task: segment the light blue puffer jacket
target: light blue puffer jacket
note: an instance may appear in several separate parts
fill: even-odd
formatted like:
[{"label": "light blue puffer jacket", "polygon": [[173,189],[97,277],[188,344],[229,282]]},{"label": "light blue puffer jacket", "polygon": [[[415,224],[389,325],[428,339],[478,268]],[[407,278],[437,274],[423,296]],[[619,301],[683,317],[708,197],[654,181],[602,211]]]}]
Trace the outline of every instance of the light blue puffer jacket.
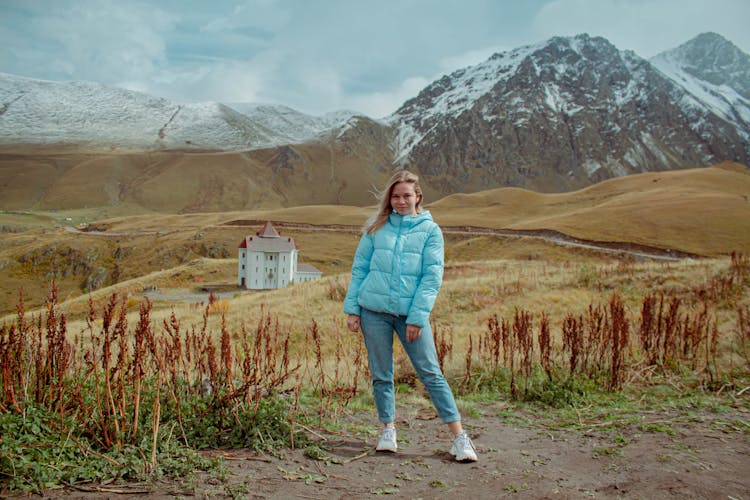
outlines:
[{"label": "light blue puffer jacket", "polygon": [[400,215],[395,212],[391,214],[387,223],[375,233],[363,235],[356,251],[352,268],[352,277],[344,303],[344,313],[360,315],[361,308],[407,317],[405,323],[423,327],[429,323],[429,317],[442,282],[444,262],[444,241],[442,232],[427,210],[415,215]]}]

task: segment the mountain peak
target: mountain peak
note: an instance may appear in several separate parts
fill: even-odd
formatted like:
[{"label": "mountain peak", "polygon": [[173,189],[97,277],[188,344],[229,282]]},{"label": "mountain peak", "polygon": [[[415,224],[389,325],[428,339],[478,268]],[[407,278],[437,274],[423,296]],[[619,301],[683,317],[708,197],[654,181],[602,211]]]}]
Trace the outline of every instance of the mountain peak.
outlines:
[{"label": "mountain peak", "polygon": [[696,78],[715,86],[725,85],[734,89],[740,95],[746,99],[750,99],[750,56],[720,35],[713,32],[707,32],[698,35],[692,39],[674,49],[663,52],[651,59],[658,66],[673,66]]},{"label": "mountain peak", "polygon": [[742,52],[735,45],[719,34],[714,32],[705,32],[696,36],[690,40],[679,46],[676,50],[680,50],[688,52],[693,52],[694,56],[700,57],[705,55],[714,56],[720,53],[729,52],[731,56],[733,52]]},{"label": "mountain peak", "polygon": [[[504,101],[509,110],[518,108],[517,117],[509,118],[516,126],[525,122],[524,114],[531,109],[517,104],[526,103],[532,94],[543,95],[546,102],[554,102],[553,107],[559,108],[562,100],[556,96],[560,85],[588,77],[592,80],[600,81],[603,67],[621,77],[630,73],[631,60],[644,61],[636,56],[625,55],[605,38],[584,33],[574,36],[556,36],[541,42],[494,54],[485,61],[470,67],[460,69],[442,77],[426,87],[414,98],[407,101],[387,121],[398,126],[395,146],[397,162],[404,164],[413,150],[425,137],[443,126],[446,120],[456,120],[466,113],[478,112],[486,122],[493,122],[497,116],[509,116],[510,111],[495,108],[494,103]],[[622,85],[622,92],[628,92],[627,85]],[[580,108],[581,102],[571,107]],[[570,83],[572,89],[576,84]]]},{"label": "mountain peak", "polygon": [[739,93],[747,80],[747,56],[717,34],[702,35],[667,55],[676,71],[670,72],[630,51],[620,50],[606,38],[585,34],[555,37],[536,44],[492,55],[487,61],[449,73],[425,88],[417,97],[406,102],[390,119],[396,130],[394,146],[396,161],[406,168],[416,168],[435,185],[448,177],[457,180],[443,190],[473,191],[492,184],[545,187],[543,179],[550,168],[559,175],[556,188],[573,189],[595,181],[653,168],[666,169],[679,168],[681,164],[704,165],[729,157],[744,162],[750,151],[747,144],[750,119],[750,105]]}]

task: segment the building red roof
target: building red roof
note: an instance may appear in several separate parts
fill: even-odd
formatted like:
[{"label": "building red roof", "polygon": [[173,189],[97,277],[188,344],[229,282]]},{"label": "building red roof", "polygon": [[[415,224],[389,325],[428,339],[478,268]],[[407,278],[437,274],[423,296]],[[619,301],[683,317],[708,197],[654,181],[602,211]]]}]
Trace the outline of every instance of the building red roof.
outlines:
[{"label": "building red roof", "polygon": [[239,248],[245,248],[249,250],[267,252],[288,252],[296,249],[295,243],[291,237],[281,237],[269,220],[255,236],[245,236],[239,246]]},{"label": "building red roof", "polygon": [[263,237],[280,237],[280,234],[276,230],[270,221],[267,221],[261,230],[256,235]]}]

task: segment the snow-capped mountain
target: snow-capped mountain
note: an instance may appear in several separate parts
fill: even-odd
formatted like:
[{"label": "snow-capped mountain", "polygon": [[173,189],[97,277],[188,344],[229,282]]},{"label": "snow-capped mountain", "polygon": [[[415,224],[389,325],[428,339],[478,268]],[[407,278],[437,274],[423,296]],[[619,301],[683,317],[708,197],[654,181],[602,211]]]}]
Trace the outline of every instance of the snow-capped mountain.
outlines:
[{"label": "snow-capped mountain", "polygon": [[[457,71],[432,83],[387,119],[396,130],[396,160],[403,166],[417,169],[444,191],[476,191],[486,186],[509,185],[545,190],[573,189],[607,178],[638,172],[708,165],[728,159],[747,164],[750,157],[750,122],[745,99],[734,87],[747,88],[748,58],[728,42],[704,44],[699,36],[669,56],[658,58],[672,63],[655,65],[629,51],[620,51],[604,38],[582,35],[558,38],[494,55],[483,63]],[[723,68],[696,62],[696,52],[706,61],[723,61],[725,49],[733,53],[732,81],[728,77],[709,85],[703,78],[709,74],[722,74]]]},{"label": "snow-capped mountain", "polygon": [[73,145],[91,149],[126,150],[198,149],[219,150],[248,150],[306,141],[331,128],[344,125],[355,113],[343,111],[315,118],[282,106],[235,105],[229,106],[217,102],[179,103],[137,92],[85,82],[51,82],[0,73],[0,144],[38,144]]},{"label": "snow-capped mountain", "polygon": [[[501,186],[516,186],[541,191],[564,191],[583,187],[602,180],[631,173],[713,165],[726,160],[750,165],[750,57],[720,36],[709,32],[648,61],[629,51],[622,51],[603,38],[586,35],[560,37],[497,54],[482,63],[456,71],[433,82],[384,120],[375,120],[349,110],[313,117],[284,106],[240,103],[179,103],[135,92],[88,83],[39,81],[0,73],[0,145],[64,145],[90,152],[160,151],[158,167],[141,171],[134,160],[132,173],[108,155],[100,162],[112,171],[111,199],[130,196],[140,204],[146,197],[137,191],[170,162],[161,161],[172,153],[177,170],[193,162],[218,168],[217,157],[196,160],[197,151],[250,151],[245,155],[223,155],[222,166],[232,172],[184,188],[185,199],[174,200],[174,205],[190,212],[196,199],[215,200],[216,194],[237,191],[237,175],[253,175],[253,188],[230,202],[232,206],[259,206],[249,193],[265,193],[289,203],[370,203],[362,193],[385,180],[396,165],[418,171],[431,200],[455,192],[470,192]],[[69,197],[51,195],[53,186],[28,186],[29,192],[55,200]],[[28,168],[22,159],[4,164],[14,176]],[[14,155],[20,150],[35,154],[35,148],[14,148]],[[196,194],[195,189],[211,187],[211,193]],[[133,191],[122,195],[122,185]],[[148,197],[158,189],[147,187]],[[142,163],[156,162],[147,155]],[[0,189],[0,199],[10,197]]]},{"label": "snow-capped mountain", "polygon": [[704,33],[675,49],[661,53],[650,60],[653,65],[687,91],[689,95],[683,104],[688,107],[698,106],[719,115],[728,122],[733,124],[745,132],[746,138],[750,133],[750,57],[718,34],[712,33]]},{"label": "snow-capped mountain", "polygon": [[231,103],[227,105],[248,117],[253,122],[288,138],[287,143],[298,143],[305,142],[319,135],[344,126],[353,117],[359,114],[355,111],[343,110],[327,113],[321,116],[313,116],[302,113],[286,106],[278,105],[246,103]]}]

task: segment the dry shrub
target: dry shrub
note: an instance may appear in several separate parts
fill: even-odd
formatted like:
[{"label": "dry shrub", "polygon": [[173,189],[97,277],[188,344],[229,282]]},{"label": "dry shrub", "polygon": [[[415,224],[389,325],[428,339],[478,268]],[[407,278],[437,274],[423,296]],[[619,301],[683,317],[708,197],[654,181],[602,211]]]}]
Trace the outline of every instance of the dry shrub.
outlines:
[{"label": "dry shrub", "polygon": [[713,304],[729,304],[739,302],[744,289],[747,285],[747,279],[750,274],[750,260],[747,255],[740,253],[732,252],[730,259],[729,268],[723,273],[713,277],[705,283],[693,287],[692,291],[695,298],[698,302],[709,302]]},{"label": "dry shrub", "polygon": [[750,372],[750,307],[746,306],[737,306],[737,322],[736,339],[739,352],[744,359],[748,369]]},{"label": "dry shrub", "polygon": [[[503,327],[507,328],[507,324],[501,324],[498,319],[496,314],[488,318],[487,329],[485,332],[484,340],[481,344],[483,348],[479,352],[485,354],[483,361],[488,364],[493,371],[496,370],[500,363],[500,354],[503,347]],[[507,337],[507,330],[504,335]]]},{"label": "dry shrub", "polygon": [[226,299],[219,299],[215,298],[211,300],[212,295],[210,295],[209,301],[209,305],[211,309],[210,312],[213,315],[224,316],[228,314],[230,309],[230,301]]},{"label": "dry shrub", "polygon": [[624,369],[625,355],[628,346],[629,330],[629,323],[625,314],[625,309],[621,299],[618,294],[614,293],[611,298],[609,306],[611,321],[611,327],[609,340],[611,345],[611,358],[610,367],[611,373],[609,385],[610,390],[615,390],[619,388],[622,382]]},{"label": "dry shrub", "polygon": [[[253,437],[251,416],[269,396],[286,393],[296,397],[301,384],[300,368],[308,351],[293,352],[292,332],[262,308],[254,332],[249,332],[243,323],[241,332],[233,333],[228,329],[225,315],[220,315],[219,333],[214,334],[209,326],[212,314],[221,309],[221,302],[212,297],[203,311],[202,324],[185,328],[174,313],[164,320],[161,331],[155,330],[151,317],[151,302],[147,299],[140,304],[138,321],[132,329],[127,323],[129,299],[112,294],[98,312],[90,297],[85,329],[73,344],[68,340],[67,323],[57,306],[57,290],[53,282],[49,292],[44,314],[28,320],[22,295],[15,323],[0,325],[0,412],[24,412],[28,404],[40,405],[62,417],[76,416],[76,433],[85,435],[98,450],[106,451],[144,442],[145,437],[152,444],[150,467],[155,467],[157,441],[164,418],[173,419],[173,429],[186,446],[203,431],[200,426],[213,427],[221,440],[237,433],[237,423]],[[344,343],[339,332],[334,332],[337,340],[331,352],[335,354],[335,366],[332,372],[321,361],[316,365],[322,403],[329,410],[343,407],[357,391],[359,377],[363,369],[361,342],[353,346]],[[321,346],[317,324],[313,322],[310,335]],[[318,348],[318,360],[323,360],[323,348]]]},{"label": "dry shrub", "polygon": [[736,278],[739,283],[744,283],[749,276],[750,278],[750,257],[744,253],[732,252],[730,258],[730,273]]},{"label": "dry shrub", "polygon": [[328,288],[327,295],[330,300],[337,302],[342,302],[345,298],[348,287],[348,281],[344,279],[339,277],[340,278],[332,278],[327,281],[327,286]]},{"label": "dry shrub", "polygon": [[524,392],[528,393],[528,385],[531,378],[534,353],[533,346],[532,316],[530,312],[516,309],[514,314],[513,327],[513,332],[515,339],[515,345],[518,351],[520,372],[524,376],[525,382]]},{"label": "dry shrub", "polygon": [[439,364],[442,372],[444,370],[445,362],[451,359],[453,350],[453,332],[450,328],[448,337],[444,332],[444,328],[440,328],[435,324],[431,324],[434,335],[434,340]]},{"label": "dry shrub", "polygon": [[605,353],[607,349],[607,343],[605,339],[605,333],[609,327],[609,319],[603,306],[599,305],[589,304],[586,315],[583,319],[586,333],[585,340],[585,348],[583,351],[583,364],[585,371],[591,379],[598,373],[604,370]]},{"label": "dry shrub", "polygon": [[[342,335],[338,323],[334,322],[333,338],[335,342],[324,344],[317,322],[313,319],[307,331],[308,344],[313,346],[312,354],[314,358],[308,361],[308,366],[314,366],[316,372],[312,379],[313,390],[319,395],[319,418],[338,414],[359,391],[359,379],[365,371],[363,352],[363,343],[360,336]],[[357,339],[353,346],[346,339]]]},{"label": "dry shrub", "polygon": [[649,295],[643,298],[639,328],[639,342],[645,365],[658,367],[664,372],[686,362],[692,371],[698,370],[706,375],[708,383],[713,383],[717,376],[718,362],[717,358],[719,335],[715,317],[711,312],[712,306],[708,299],[697,304],[698,309],[688,310],[677,296],[670,297]]},{"label": "dry shrub", "polygon": [[583,325],[583,318],[577,317],[571,314],[567,314],[563,321],[562,328],[563,350],[569,354],[569,372],[571,375],[575,372],[578,365],[579,357],[583,349],[584,334]]},{"label": "dry shrub", "polygon": [[539,338],[538,338],[540,354],[540,361],[542,366],[550,381],[554,380],[552,372],[553,368],[552,364],[551,353],[552,346],[549,325],[549,321],[547,316],[544,312],[541,314],[540,323]]}]

